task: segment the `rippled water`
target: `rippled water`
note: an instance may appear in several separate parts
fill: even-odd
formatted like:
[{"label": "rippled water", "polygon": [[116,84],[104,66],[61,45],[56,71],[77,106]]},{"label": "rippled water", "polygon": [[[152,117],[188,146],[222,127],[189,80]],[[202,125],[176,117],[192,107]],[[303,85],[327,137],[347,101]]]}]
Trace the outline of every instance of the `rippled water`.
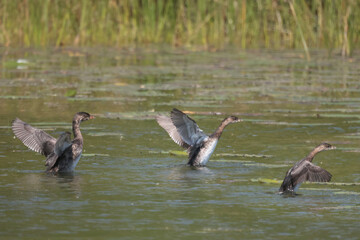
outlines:
[{"label": "rippled water", "polygon": [[[65,49],[3,49],[1,51],[0,110],[0,237],[5,239],[16,238],[41,239],[47,238],[152,239],[266,239],[327,238],[358,239],[360,235],[359,225],[360,211],[360,133],[360,104],[359,58],[343,59],[337,56],[328,57],[327,52],[315,52],[311,62],[306,62],[300,52],[243,52],[231,49],[220,52],[192,52],[176,49]],[[64,131],[70,131],[72,115],[79,111],[86,111],[96,115],[96,119],[82,123],[82,129],[85,140],[84,154],[74,174],[55,176],[45,174],[44,157],[28,150],[19,140],[14,138],[10,128],[11,122],[16,116],[56,137]],[[187,111],[205,132],[211,133],[225,116],[236,115],[245,121],[227,127],[207,167],[196,169],[186,166],[187,158],[154,119],[155,114],[166,114],[174,107]],[[285,173],[295,162],[306,156],[313,147],[325,141],[337,146],[337,150],[320,153],[313,161],[333,174],[332,184],[303,184],[296,197],[283,197],[276,194]]]}]

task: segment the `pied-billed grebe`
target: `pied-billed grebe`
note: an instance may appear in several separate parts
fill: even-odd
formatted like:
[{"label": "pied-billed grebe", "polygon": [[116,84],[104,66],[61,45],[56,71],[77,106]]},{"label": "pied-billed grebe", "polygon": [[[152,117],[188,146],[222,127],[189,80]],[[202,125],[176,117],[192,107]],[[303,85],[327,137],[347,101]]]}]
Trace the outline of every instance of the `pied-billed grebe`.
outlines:
[{"label": "pied-billed grebe", "polygon": [[17,118],[12,122],[12,129],[16,137],[20,139],[29,149],[42,154],[47,157],[45,165],[47,166],[46,171],[54,173],[61,172],[70,172],[74,170],[81,156],[83,148],[83,138],[80,129],[80,122],[95,118],[88,113],[84,112],[79,112],[74,115],[72,126],[74,137],[73,141],[70,141],[70,133],[68,132],[63,133],[57,140],[42,130],[33,127]]},{"label": "pied-billed grebe", "polygon": [[240,122],[241,120],[234,116],[230,116],[226,118],[222,121],[220,125],[213,134],[209,136],[204,133],[198,126],[195,121],[179,110],[174,108],[171,112],[170,117],[161,115],[157,116],[156,119],[159,125],[166,130],[175,143],[181,146],[187,150],[189,154],[188,160],[188,164],[192,166],[201,166],[206,164],[214,150],[221,135],[224,129],[228,124],[233,123]]},{"label": "pied-billed grebe", "polygon": [[290,169],[287,172],[283,182],[279,190],[279,193],[295,193],[300,186],[304,181],[315,182],[330,182],[332,175],[324,169],[320,167],[313,164],[312,161],[316,154],[324,150],[328,150],[335,149],[335,147],[327,143],[322,143],[314,148],[307,157],[299,161]]}]

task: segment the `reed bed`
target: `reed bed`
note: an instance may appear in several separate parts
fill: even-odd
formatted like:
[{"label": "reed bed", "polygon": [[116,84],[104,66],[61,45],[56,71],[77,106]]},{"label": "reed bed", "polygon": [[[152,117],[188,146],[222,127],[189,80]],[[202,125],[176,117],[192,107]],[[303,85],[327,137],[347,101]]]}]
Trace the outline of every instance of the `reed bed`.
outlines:
[{"label": "reed bed", "polygon": [[65,45],[86,46],[101,45],[122,47],[127,46],[150,44],[169,44],[174,46],[199,47],[210,49],[219,49],[229,45],[245,49],[254,48],[282,49],[291,48],[302,48],[306,52],[313,48],[339,49],[343,55],[350,55],[354,49],[359,46],[360,24],[360,1],[353,0],[211,0],[71,0],[0,0],[0,45],[5,46],[61,46]]}]

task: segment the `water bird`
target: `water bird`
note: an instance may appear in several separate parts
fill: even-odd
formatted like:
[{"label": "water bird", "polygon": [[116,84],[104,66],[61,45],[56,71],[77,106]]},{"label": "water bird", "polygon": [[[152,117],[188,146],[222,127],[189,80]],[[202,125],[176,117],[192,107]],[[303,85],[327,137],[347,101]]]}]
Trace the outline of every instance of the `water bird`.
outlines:
[{"label": "water bird", "polygon": [[80,130],[80,123],[95,117],[85,112],[79,112],[74,115],[72,123],[72,127],[74,138],[71,142],[71,132],[66,132],[61,134],[58,139],[56,139],[44,131],[36,128],[17,118],[12,123],[12,129],[16,137],[22,141],[25,146],[34,151],[45,155],[46,159],[45,163],[46,171],[50,173],[67,172],[73,172],[81,156],[83,148],[83,137]]},{"label": "water bird", "polygon": [[322,168],[313,164],[312,161],[316,154],[322,151],[334,149],[337,148],[327,143],[322,143],[314,148],[307,157],[299,161],[291,168],[287,172],[283,182],[279,190],[280,194],[286,193],[287,194],[294,194],[303,182],[307,181],[312,182],[329,182],[332,176],[329,172]]},{"label": "water bird", "polygon": [[233,123],[240,122],[241,120],[234,116],[230,116],[224,119],[214,133],[210,135],[206,135],[198,126],[194,120],[184,113],[178,109],[174,108],[171,112],[170,117],[162,115],[158,115],[156,119],[159,125],[166,130],[169,135],[173,140],[176,143],[187,150],[188,154],[188,165],[193,166],[205,166],[213,152],[224,129],[228,124]]}]

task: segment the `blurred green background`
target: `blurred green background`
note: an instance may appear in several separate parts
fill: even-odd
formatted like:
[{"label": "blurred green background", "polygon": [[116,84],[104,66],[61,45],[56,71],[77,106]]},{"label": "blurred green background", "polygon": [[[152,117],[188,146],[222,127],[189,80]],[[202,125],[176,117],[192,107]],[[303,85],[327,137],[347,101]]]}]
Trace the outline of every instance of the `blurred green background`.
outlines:
[{"label": "blurred green background", "polygon": [[342,55],[350,55],[359,46],[360,20],[360,1],[352,0],[308,0],[304,1],[284,0],[176,0],[77,0],[1,0],[0,5],[0,45],[6,46],[106,46],[127,47],[136,45],[157,44],[165,44],[200,49],[215,50],[230,46],[245,49],[261,48],[274,49],[286,49],[301,48],[305,50],[317,48],[340,51]]}]

